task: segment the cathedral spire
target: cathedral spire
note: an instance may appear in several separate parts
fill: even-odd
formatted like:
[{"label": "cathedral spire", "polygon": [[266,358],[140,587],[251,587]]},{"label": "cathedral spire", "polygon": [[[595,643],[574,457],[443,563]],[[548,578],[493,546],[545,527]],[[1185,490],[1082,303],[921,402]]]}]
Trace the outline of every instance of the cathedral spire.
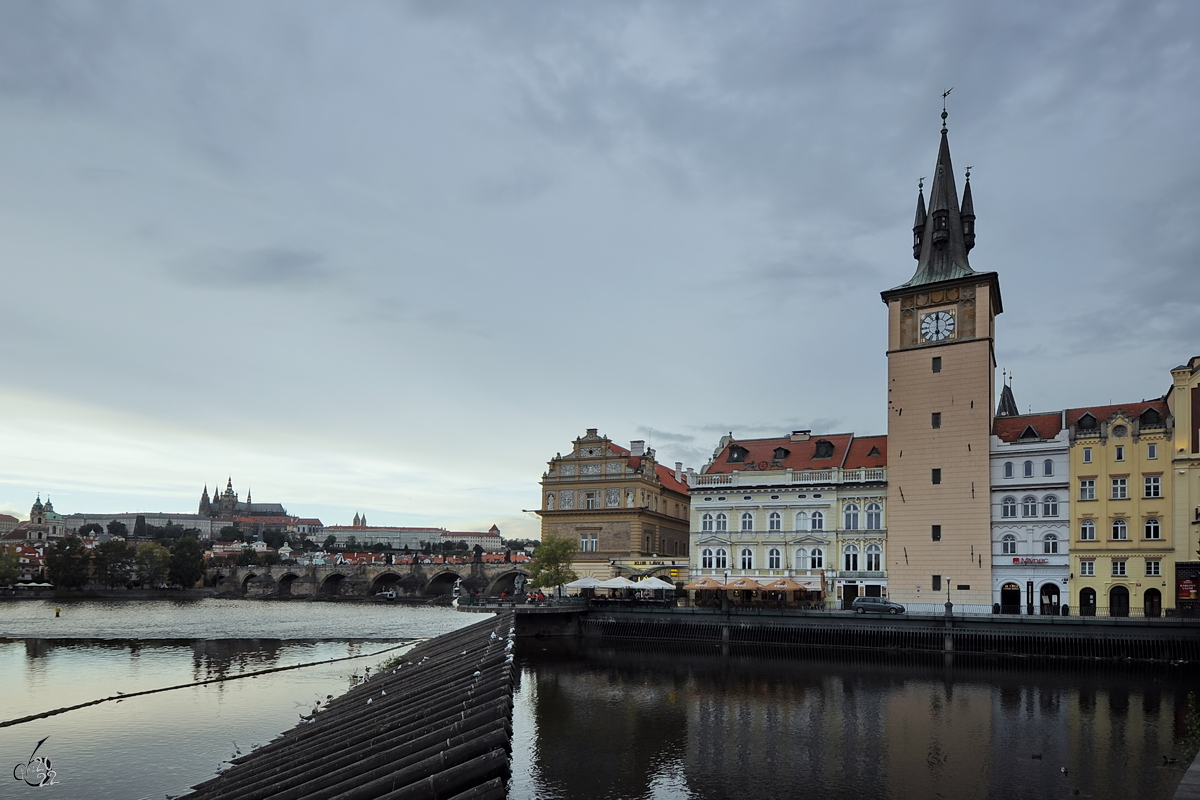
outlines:
[{"label": "cathedral spire", "polygon": [[970,166],[968,166],[965,173],[965,183],[960,214],[966,251],[968,252],[975,246],[975,233],[974,226],[975,218],[970,181]]},{"label": "cathedral spire", "polygon": [[924,177],[919,180],[918,198],[913,229],[914,237],[913,252],[914,258],[919,260],[922,247],[922,242],[927,216],[924,196],[923,193],[923,185]]}]

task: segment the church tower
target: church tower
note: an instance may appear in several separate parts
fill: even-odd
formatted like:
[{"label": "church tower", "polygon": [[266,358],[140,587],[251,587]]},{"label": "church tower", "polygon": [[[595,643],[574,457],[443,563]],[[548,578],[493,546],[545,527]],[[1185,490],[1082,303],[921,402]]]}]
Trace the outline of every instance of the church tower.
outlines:
[{"label": "church tower", "polygon": [[888,588],[891,599],[908,604],[945,603],[949,581],[950,599],[956,604],[992,604],[989,449],[994,403],[994,317],[1002,311],[998,276],[993,272],[975,272],[967,259],[975,241],[975,219],[968,169],[961,208],[953,174],[943,109],[941,139],[927,208],[920,186],[913,241],[917,268],[909,282],[881,293],[888,308]]}]

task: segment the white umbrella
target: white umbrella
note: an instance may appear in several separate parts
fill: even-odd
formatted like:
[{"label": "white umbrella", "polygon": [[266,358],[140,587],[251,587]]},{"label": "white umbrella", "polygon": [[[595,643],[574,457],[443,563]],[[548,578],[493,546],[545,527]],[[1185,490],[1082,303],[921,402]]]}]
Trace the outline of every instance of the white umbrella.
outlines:
[{"label": "white umbrella", "polygon": [[575,589],[594,588],[601,582],[594,577],[586,576],[570,583],[565,584],[563,588],[570,589]]},{"label": "white umbrella", "polygon": [[674,590],[676,587],[672,584],[664,581],[656,577],[649,577],[637,582],[633,588],[641,590]]},{"label": "white umbrella", "polygon": [[637,585],[632,581],[622,576],[618,576],[602,582],[597,583],[593,588],[608,589],[619,589],[633,587]]}]

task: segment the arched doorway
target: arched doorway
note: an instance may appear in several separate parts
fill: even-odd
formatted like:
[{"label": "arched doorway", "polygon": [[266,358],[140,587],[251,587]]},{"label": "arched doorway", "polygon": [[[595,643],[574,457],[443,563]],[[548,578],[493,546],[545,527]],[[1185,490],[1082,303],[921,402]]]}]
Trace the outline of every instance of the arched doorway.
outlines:
[{"label": "arched doorway", "polygon": [[1109,595],[1109,616],[1114,617],[1124,617],[1129,616],[1130,601],[1129,592],[1127,588],[1123,586],[1116,586],[1111,589]]},{"label": "arched doorway", "polygon": [[1021,592],[1020,585],[1010,582],[1002,586],[1000,595],[1001,613],[1008,614],[1020,614]]},{"label": "arched doorway", "polygon": [[1079,613],[1083,616],[1094,616],[1096,613],[1096,606],[1097,594],[1095,590],[1091,588],[1085,588],[1080,591],[1080,606]]},{"label": "arched doorway", "polygon": [[1147,617],[1157,617],[1161,616],[1161,592],[1157,589],[1147,589],[1144,595],[1144,615]]},{"label": "arched doorway", "polygon": [[1039,593],[1040,607],[1040,613],[1043,615],[1057,616],[1059,614],[1060,600],[1060,592],[1058,586],[1053,583],[1047,583],[1042,586]]}]

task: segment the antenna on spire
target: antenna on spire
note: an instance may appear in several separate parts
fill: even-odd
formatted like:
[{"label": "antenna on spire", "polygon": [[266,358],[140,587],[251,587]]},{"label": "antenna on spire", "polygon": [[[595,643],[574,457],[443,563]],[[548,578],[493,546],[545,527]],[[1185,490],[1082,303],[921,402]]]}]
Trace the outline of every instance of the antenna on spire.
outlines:
[{"label": "antenna on spire", "polygon": [[923,176],[919,179],[919,191],[923,189],[923,182],[926,178],[927,177]]},{"label": "antenna on spire", "polygon": [[971,170],[973,169],[973,165],[968,165],[966,169],[965,177],[969,182],[970,174]]},{"label": "antenna on spire", "polygon": [[952,91],[954,87],[951,87],[942,93],[943,101],[943,110],[941,115],[943,122],[942,131],[943,133],[947,132],[946,121],[948,114],[946,107],[946,99]]}]

